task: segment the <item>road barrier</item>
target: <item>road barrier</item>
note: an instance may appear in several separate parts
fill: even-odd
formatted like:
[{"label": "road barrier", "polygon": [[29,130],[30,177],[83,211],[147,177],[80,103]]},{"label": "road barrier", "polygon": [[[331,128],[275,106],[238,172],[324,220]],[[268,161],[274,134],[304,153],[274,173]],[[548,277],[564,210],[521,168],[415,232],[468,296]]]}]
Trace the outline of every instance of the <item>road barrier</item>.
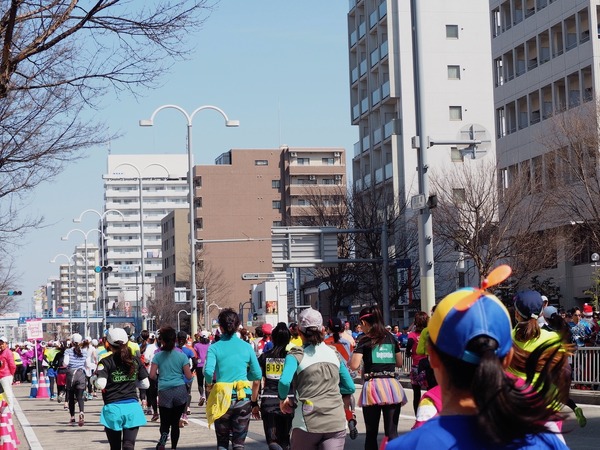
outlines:
[{"label": "road barrier", "polygon": [[578,347],[578,348],[573,357],[573,384],[578,385],[600,385],[600,347]]}]

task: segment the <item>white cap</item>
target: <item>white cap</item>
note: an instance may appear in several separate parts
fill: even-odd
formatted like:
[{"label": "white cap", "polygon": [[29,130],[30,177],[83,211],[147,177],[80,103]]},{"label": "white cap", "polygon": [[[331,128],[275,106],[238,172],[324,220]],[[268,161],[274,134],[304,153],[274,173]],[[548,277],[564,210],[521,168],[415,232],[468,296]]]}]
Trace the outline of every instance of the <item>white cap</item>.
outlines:
[{"label": "white cap", "polygon": [[7,343],[8,343],[8,340],[6,336],[0,336],[0,341]]},{"label": "white cap", "polygon": [[109,330],[107,337],[108,342],[112,345],[120,345],[128,343],[128,338],[127,334],[124,329],[120,328],[113,328]]},{"label": "white cap", "polygon": [[200,332],[200,336],[204,338],[208,338],[210,337],[210,333],[208,331],[204,330]]},{"label": "white cap", "polygon": [[78,344],[82,342],[82,338],[81,334],[77,333],[74,333],[71,337],[71,341],[72,343],[76,343]]},{"label": "white cap", "polygon": [[98,340],[94,338],[93,340],[92,338],[91,344],[94,346],[98,346]]}]

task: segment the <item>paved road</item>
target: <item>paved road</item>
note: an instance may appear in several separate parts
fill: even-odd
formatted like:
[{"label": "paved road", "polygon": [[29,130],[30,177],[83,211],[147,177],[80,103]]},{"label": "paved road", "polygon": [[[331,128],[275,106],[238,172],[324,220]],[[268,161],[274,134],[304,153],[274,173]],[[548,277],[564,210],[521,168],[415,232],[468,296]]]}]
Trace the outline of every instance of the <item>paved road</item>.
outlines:
[{"label": "paved road", "polygon": [[[82,428],[68,426],[69,413],[63,410],[63,406],[47,399],[29,399],[29,385],[14,386],[18,402],[14,417],[21,443],[18,449],[45,450],[82,450],[108,448],[108,444],[102,427],[99,423],[99,412],[102,405],[102,399],[96,399],[86,402],[86,424]],[[197,392],[194,392],[190,425],[183,429],[178,449],[216,449],[216,441],[213,430],[208,430],[204,408],[197,407]],[[567,443],[573,450],[593,449],[598,447],[600,440],[600,406],[582,405],[588,419],[588,425],[581,430],[573,419],[566,420],[565,429],[573,431],[566,436]],[[158,423],[149,422],[147,426],[141,428],[137,440],[136,449],[154,450],[159,436]],[[266,449],[262,429],[262,422],[252,420],[250,428],[250,433],[246,443],[247,450]],[[399,428],[400,433],[408,432],[414,421],[412,410],[412,393],[408,389],[409,404],[403,408]],[[364,427],[360,411],[358,411],[358,422],[359,436],[355,441],[347,437],[345,448],[349,450],[364,449]]]}]

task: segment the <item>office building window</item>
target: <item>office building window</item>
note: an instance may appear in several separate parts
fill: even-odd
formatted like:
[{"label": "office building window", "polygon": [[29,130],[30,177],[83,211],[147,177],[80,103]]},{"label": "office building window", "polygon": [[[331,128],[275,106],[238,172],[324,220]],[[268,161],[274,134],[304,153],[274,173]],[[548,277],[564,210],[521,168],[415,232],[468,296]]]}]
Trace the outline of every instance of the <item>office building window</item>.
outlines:
[{"label": "office building window", "polygon": [[464,159],[461,151],[456,147],[451,147],[451,161],[454,162],[464,162]]},{"label": "office building window", "polygon": [[458,65],[448,65],[447,67],[448,79],[451,80],[460,80],[460,66]]},{"label": "office building window", "polygon": [[449,39],[458,39],[459,35],[458,25],[446,25],[446,37]]},{"label": "office building window", "polygon": [[272,224],[273,227],[281,227],[282,225],[282,221],[273,221]]},{"label": "office building window", "polygon": [[281,201],[277,200],[273,200],[275,201],[272,201],[272,209],[280,210],[281,208]]},{"label": "office building window", "polygon": [[255,165],[258,166],[267,166],[268,164],[268,160],[255,160]]},{"label": "office building window", "polygon": [[280,189],[280,180],[272,180],[272,188],[275,189]]},{"label": "office building window", "polygon": [[460,204],[464,203],[466,199],[466,193],[464,188],[456,188],[454,189],[453,190],[453,199],[455,203]]},{"label": "office building window", "polygon": [[450,106],[449,109],[449,119],[452,121],[458,121],[462,120],[462,107],[460,106]]},{"label": "office building window", "polygon": [[334,158],[322,158],[322,164],[325,165],[334,165],[335,163],[335,162]]},{"label": "office building window", "polygon": [[297,158],[297,164],[300,165],[310,165],[310,158]]}]

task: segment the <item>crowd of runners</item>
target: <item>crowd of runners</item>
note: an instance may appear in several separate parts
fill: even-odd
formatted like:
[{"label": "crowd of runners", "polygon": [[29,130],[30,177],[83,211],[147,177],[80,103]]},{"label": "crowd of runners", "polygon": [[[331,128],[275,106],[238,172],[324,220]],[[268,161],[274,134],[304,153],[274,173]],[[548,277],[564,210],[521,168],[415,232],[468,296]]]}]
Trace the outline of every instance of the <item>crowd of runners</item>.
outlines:
[{"label": "crowd of runners", "polygon": [[[512,315],[495,296],[481,288],[462,289],[444,298],[431,313],[418,312],[410,329],[401,331],[385,325],[378,306],[363,307],[354,330],[337,317],[324,322],[320,312],[311,308],[303,310],[297,322],[259,325],[254,336],[240,326],[238,314],[229,308],[220,311],[216,332],[202,331],[193,337],[164,325],[156,334],[143,330],[136,343],[122,328],[111,328],[100,342],[76,333],[66,342],[42,342],[9,348],[7,338],[0,336],[0,384],[10,406],[13,398],[11,385],[28,381],[33,370],[47,374],[51,400],[56,401],[67,411],[70,426],[85,427],[85,401],[101,397],[104,403],[100,418],[111,449],[133,449],[139,428],[151,420],[160,424],[155,449],[177,448],[181,431],[188,425],[193,388],[198,390],[198,406],[206,408],[207,423],[214,429],[217,449],[243,449],[251,418],[262,420],[266,446],[270,449],[344,449],[346,438],[355,439],[361,427],[365,431],[365,450],[417,448],[567,448],[561,434],[564,404],[572,408],[581,427],[586,425],[582,410],[569,399],[569,359],[575,346],[566,321],[544,303],[544,298],[536,291],[521,291],[516,296]],[[398,437],[398,424],[401,408],[408,402],[396,370],[403,362],[403,346],[411,358],[410,379],[414,394],[415,430]],[[357,381],[360,385],[360,395],[355,395]],[[538,320],[550,312],[544,324]],[[382,421],[384,433],[378,431]]]}]

